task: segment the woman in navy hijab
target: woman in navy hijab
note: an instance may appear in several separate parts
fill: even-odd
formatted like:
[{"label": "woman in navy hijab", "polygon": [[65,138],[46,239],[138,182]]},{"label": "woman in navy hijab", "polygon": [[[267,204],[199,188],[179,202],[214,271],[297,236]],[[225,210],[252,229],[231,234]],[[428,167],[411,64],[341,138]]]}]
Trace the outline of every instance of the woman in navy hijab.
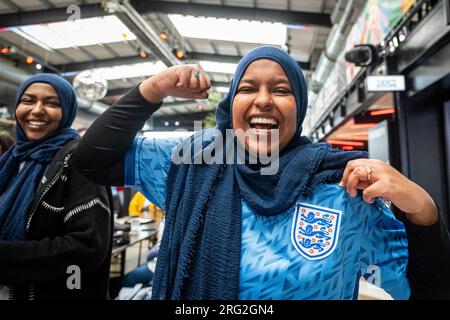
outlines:
[{"label": "woman in navy hijab", "polygon": [[[38,74],[24,81],[17,92],[15,110],[17,143],[0,157],[0,283],[3,287],[0,291],[0,298],[19,299],[35,299],[106,298],[107,288],[111,230],[110,205],[107,189],[92,183],[77,172],[70,163],[73,151],[79,139],[79,135],[71,126],[77,114],[77,100],[73,87],[64,79],[54,74]],[[74,288],[68,288],[67,279],[71,272],[80,272],[80,278],[74,282]]]},{"label": "woman in navy hijab", "polygon": [[[307,89],[305,79],[298,63],[282,49],[264,45],[251,51],[239,62],[228,92],[217,107],[215,129],[198,131],[188,138],[136,136],[148,117],[159,108],[164,98],[170,96],[193,99],[207,99],[210,82],[202,69],[194,65],[174,66],[151,77],[129,92],[96,120],[79,144],[75,157],[76,166],[92,180],[105,184],[124,184],[136,188],[151,201],[166,210],[165,229],[160,248],[153,286],[153,299],[356,299],[360,274],[388,291],[394,298],[405,299],[422,295],[421,286],[433,287],[437,296],[448,294],[449,282],[442,266],[450,266],[449,236],[434,202],[424,190],[386,164],[376,160],[366,159],[366,153],[334,150],[326,143],[313,143],[301,134],[307,107]],[[405,216],[397,218],[379,197],[383,197],[405,212]],[[425,265],[436,281],[420,273]],[[409,253],[407,237],[413,245]]]}]

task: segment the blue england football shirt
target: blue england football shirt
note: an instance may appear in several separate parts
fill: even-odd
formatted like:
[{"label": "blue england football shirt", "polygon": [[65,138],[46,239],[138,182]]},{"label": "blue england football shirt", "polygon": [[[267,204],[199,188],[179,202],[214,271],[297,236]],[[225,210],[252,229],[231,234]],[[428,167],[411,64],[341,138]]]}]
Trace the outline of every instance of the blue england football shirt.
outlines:
[{"label": "blue england football shirt", "polygon": [[[403,224],[396,219],[391,211],[378,198],[373,205],[365,203],[360,195],[354,198],[349,197],[344,189],[335,184],[322,184],[317,187],[308,198],[300,198],[294,207],[280,215],[267,217],[254,214],[246,203],[242,202],[242,226],[239,299],[357,299],[359,279],[362,275],[371,283],[383,288],[396,299],[408,299],[410,291],[406,275],[408,252],[406,234]],[[127,153],[125,163],[125,184],[138,190],[157,206],[164,208],[165,188],[173,150],[184,138],[158,138],[140,136],[135,139],[133,146]]]}]

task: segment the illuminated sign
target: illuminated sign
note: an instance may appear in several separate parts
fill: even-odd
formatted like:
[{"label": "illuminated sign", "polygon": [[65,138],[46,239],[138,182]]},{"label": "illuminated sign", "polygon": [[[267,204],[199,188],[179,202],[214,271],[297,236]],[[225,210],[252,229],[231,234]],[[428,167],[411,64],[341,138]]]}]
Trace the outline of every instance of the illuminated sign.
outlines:
[{"label": "illuminated sign", "polygon": [[375,91],[405,91],[405,80],[404,76],[368,76],[366,80],[366,87],[368,92]]}]

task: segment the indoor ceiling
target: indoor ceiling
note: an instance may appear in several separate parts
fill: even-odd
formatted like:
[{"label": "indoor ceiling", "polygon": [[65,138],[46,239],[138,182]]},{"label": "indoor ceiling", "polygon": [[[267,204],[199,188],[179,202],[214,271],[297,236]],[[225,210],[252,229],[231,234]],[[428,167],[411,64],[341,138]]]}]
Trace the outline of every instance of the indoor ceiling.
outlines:
[{"label": "indoor ceiling", "polygon": [[[216,91],[224,92],[230,81],[236,62],[251,49],[261,44],[272,44],[286,48],[299,62],[303,69],[309,71],[314,70],[331,28],[330,14],[336,4],[336,0],[265,0],[153,1],[131,0],[130,4],[139,16],[135,20],[146,25],[147,35],[152,32],[159,36],[163,32],[169,37],[162,41],[162,50],[169,51],[180,49],[186,53],[184,63],[199,63],[207,72]],[[109,90],[103,102],[110,104],[128,90],[159,69],[155,63],[161,59],[159,52],[154,51],[151,43],[146,43],[141,28],[123,18],[123,14],[115,12],[116,16],[106,13],[100,2],[95,0],[1,0],[0,5],[0,45],[13,46],[20,54],[34,56],[35,62],[44,65],[44,70],[58,72],[71,80],[78,72],[96,67],[107,76]],[[208,111],[209,105],[199,108],[198,101],[185,101],[181,99],[167,99],[166,106],[158,111],[159,116]],[[77,9],[87,24],[78,27],[65,23]],[[138,55],[140,50],[146,51],[148,55],[145,60]],[[35,71],[31,66],[23,65],[30,73]],[[247,20],[261,21],[265,24],[251,23]],[[210,23],[215,23],[219,28],[214,30]],[[113,9],[114,1],[107,1]]]}]

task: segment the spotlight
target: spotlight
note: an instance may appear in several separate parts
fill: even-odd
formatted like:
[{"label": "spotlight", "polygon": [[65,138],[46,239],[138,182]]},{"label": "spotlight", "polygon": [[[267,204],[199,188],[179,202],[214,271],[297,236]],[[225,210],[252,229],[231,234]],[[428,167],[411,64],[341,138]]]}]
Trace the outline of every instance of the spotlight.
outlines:
[{"label": "spotlight", "polygon": [[141,49],[139,51],[139,56],[143,59],[147,59],[148,57],[148,53],[145,51]]},{"label": "spotlight", "polygon": [[164,126],[167,126],[165,127],[169,126],[169,122],[167,121],[165,121],[164,124]]},{"label": "spotlight", "polygon": [[42,65],[38,63],[39,64],[35,64],[37,65],[35,66],[37,70],[41,70],[42,69]]},{"label": "spotlight", "polygon": [[175,126],[179,126],[180,123],[177,121],[175,121]]},{"label": "spotlight", "polygon": [[173,51],[176,57],[180,60],[184,60],[186,58],[186,54],[184,50],[178,49],[174,49]]},{"label": "spotlight", "polygon": [[5,54],[5,55],[9,53],[10,53],[10,47],[0,47],[0,54]]},{"label": "spotlight", "polygon": [[34,58],[31,56],[27,56],[25,60],[26,63],[29,64],[30,64],[34,63]]},{"label": "spotlight", "polygon": [[205,107],[201,104],[199,104],[195,107],[199,110],[203,110],[204,108]]},{"label": "spotlight", "polygon": [[377,49],[372,45],[357,45],[352,49],[345,53],[345,60],[356,65],[360,67],[374,65],[379,61],[379,57]]},{"label": "spotlight", "polygon": [[166,41],[168,38],[168,34],[165,32],[161,32],[160,35],[159,34],[161,40]]}]

